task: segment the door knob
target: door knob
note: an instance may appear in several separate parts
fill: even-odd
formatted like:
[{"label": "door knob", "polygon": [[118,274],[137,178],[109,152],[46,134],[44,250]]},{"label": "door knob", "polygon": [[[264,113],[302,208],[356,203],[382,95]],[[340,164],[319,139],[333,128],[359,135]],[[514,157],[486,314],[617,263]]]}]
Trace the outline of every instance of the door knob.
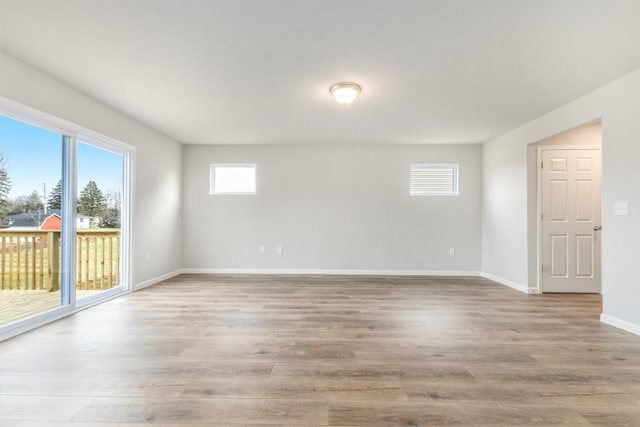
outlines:
[{"label": "door knob", "polygon": [[593,227],[593,230],[596,231],[600,231],[602,228],[602,226],[597,225]]}]

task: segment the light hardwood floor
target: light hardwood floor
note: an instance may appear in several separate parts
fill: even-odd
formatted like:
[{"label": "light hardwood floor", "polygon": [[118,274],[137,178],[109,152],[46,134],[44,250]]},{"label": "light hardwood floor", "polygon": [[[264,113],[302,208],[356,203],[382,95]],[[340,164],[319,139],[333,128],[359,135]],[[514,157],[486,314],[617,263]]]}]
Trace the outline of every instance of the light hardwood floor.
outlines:
[{"label": "light hardwood floor", "polygon": [[598,295],[525,295],[487,280],[475,278],[347,277],[183,276],[90,309],[0,344],[0,426],[205,425],[404,426],[435,425],[623,425],[640,426],[640,338],[600,323],[601,300]]},{"label": "light hardwood floor", "polygon": [[[61,303],[60,291],[50,292],[46,290],[6,290],[0,290],[0,326],[35,315],[40,314],[59,307]],[[76,294],[78,299],[84,298],[104,291],[98,290],[76,290]]]}]

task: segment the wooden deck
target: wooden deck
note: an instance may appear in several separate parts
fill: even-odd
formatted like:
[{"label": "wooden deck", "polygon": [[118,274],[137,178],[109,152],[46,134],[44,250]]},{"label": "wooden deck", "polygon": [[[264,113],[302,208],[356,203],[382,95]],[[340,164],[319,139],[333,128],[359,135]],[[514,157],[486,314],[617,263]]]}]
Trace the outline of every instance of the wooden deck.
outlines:
[{"label": "wooden deck", "polygon": [[110,301],[0,344],[0,425],[12,427],[182,425],[214,426],[249,425],[348,426],[640,426],[640,337],[600,323],[601,302],[600,295],[526,295],[484,279],[444,277],[210,277],[182,276]]},{"label": "wooden deck", "polygon": [[[58,291],[60,283],[60,231],[26,230],[9,229],[0,229],[0,290],[41,290]],[[120,229],[87,229],[76,231],[76,288],[82,290],[109,289],[118,285],[120,273]]]},{"label": "wooden deck", "polygon": [[[0,290],[0,326],[38,314],[40,314],[60,306],[60,291],[50,292],[46,290]],[[103,291],[99,290],[77,290],[77,297],[82,298]]]}]

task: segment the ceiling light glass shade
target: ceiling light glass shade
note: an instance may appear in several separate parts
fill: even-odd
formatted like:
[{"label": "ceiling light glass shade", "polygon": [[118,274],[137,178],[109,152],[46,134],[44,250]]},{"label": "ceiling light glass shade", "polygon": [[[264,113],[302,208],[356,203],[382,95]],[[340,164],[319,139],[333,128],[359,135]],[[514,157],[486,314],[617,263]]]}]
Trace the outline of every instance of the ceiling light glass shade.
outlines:
[{"label": "ceiling light glass shade", "polygon": [[351,104],[356,98],[360,92],[362,88],[358,84],[351,82],[342,82],[332,85],[329,89],[336,101],[340,104],[345,106]]}]

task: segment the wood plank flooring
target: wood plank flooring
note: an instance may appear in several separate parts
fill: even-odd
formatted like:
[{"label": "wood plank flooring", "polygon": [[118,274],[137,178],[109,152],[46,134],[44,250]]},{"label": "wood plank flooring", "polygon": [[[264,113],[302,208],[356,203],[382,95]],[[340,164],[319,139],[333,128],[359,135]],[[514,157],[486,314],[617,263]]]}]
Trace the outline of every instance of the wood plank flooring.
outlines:
[{"label": "wood plank flooring", "polygon": [[84,311],[0,344],[0,426],[22,427],[31,426],[237,425],[360,426],[486,425],[517,426],[640,426],[640,338],[598,322],[601,304],[599,295],[525,295],[482,278],[407,277],[193,276],[185,275]]},{"label": "wood plank flooring", "polygon": [[[60,307],[61,301],[60,291],[50,292],[46,290],[0,290],[0,327],[16,321],[52,310],[56,308]],[[98,290],[77,290],[76,293],[78,299],[93,295],[104,291]]]}]

